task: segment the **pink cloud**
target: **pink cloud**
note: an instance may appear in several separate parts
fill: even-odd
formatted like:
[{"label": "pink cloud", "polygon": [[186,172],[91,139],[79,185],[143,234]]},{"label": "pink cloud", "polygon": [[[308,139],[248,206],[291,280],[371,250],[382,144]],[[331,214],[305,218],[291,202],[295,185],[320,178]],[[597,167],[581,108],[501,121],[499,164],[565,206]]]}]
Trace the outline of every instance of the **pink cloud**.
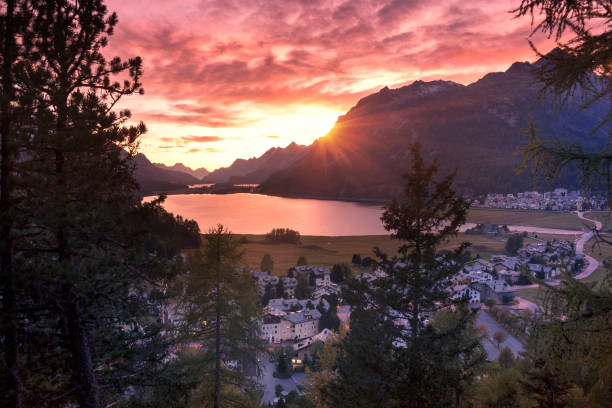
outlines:
[{"label": "pink cloud", "polygon": [[[179,7],[165,0],[133,1],[108,0],[109,9],[118,12],[119,22],[106,53],[126,57],[141,55],[144,61],[143,81],[146,94],[167,104],[162,108],[131,106],[135,117],[150,123],[167,123],[214,128],[244,128],[266,117],[267,107],[276,112],[291,104],[319,105],[342,112],[354,105],[358,99],[385,86],[400,86],[418,79],[445,79],[468,83],[491,71],[499,70],[515,61],[534,60],[534,55],[526,40],[530,33],[530,19],[514,19],[510,11],[516,7],[518,0],[489,1],[441,0],[437,2],[421,0],[265,0],[184,0]],[[251,106],[257,106],[260,117],[256,117]]]}]

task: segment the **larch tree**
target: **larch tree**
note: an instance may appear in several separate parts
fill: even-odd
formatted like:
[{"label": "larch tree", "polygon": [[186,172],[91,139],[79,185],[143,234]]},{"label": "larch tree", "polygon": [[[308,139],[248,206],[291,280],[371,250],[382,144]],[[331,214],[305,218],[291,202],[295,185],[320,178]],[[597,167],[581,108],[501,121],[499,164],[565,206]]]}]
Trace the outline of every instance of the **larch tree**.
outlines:
[{"label": "larch tree", "polygon": [[184,324],[178,328],[186,335],[184,341],[193,344],[197,344],[200,349],[197,353],[202,362],[199,368],[201,381],[192,392],[191,402],[192,406],[241,406],[253,396],[258,387],[252,376],[259,376],[258,354],[265,352],[265,343],[259,336],[259,324],[262,317],[261,305],[250,275],[246,270],[240,268],[241,253],[238,240],[220,224],[205,234],[203,250],[193,254],[189,263],[189,272],[180,283],[178,292],[181,293],[178,309]]},{"label": "larch tree", "polygon": [[[610,341],[612,306],[612,281],[609,273],[597,283],[584,283],[565,275],[558,287],[547,287],[541,299],[543,312],[534,316],[531,322],[526,350],[526,358],[530,365],[523,374],[525,392],[541,406],[606,406],[612,405],[610,373],[612,368]],[[532,19],[533,34],[543,34],[555,40],[559,50],[546,55],[539,71],[539,79],[543,84],[542,95],[552,95],[559,104],[578,102],[585,107],[604,101],[608,103],[608,112],[602,112],[599,124],[591,131],[612,133],[612,42],[612,5],[609,0],[522,0],[514,12],[517,18],[529,15]],[[532,125],[529,130],[529,144],[523,148],[524,166],[531,165],[537,171],[543,171],[551,180],[568,168],[577,168],[582,174],[583,187],[586,191],[594,186],[607,189],[609,206],[612,201],[612,191],[610,173],[612,165],[612,150],[609,142],[603,149],[595,151],[583,148],[584,140],[575,140],[568,144],[543,138]],[[596,231],[599,245],[608,245],[612,243]],[[540,53],[532,43],[535,53]]]}]

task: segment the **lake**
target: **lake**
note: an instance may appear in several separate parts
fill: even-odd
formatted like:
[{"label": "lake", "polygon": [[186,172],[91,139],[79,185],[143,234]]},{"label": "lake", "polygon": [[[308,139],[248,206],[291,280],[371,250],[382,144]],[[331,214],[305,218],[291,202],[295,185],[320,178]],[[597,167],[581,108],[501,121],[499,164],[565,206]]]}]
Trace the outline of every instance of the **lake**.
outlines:
[{"label": "lake", "polygon": [[[243,234],[265,234],[273,228],[290,228],[298,231],[303,235],[339,236],[380,235],[389,234],[384,229],[380,220],[382,212],[381,206],[352,202],[277,197],[258,194],[238,193],[236,194],[189,194],[168,196],[164,204],[167,211],[197,221],[202,232],[206,232],[209,228],[221,223],[234,233]],[[580,234],[582,231],[545,228],[539,227],[507,225],[511,231],[526,231],[532,233],[559,234],[567,235]],[[469,223],[462,226],[461,232],[475,225]],[[145,197],[146,201],[153,197]]]},{"label": "lake", "polygon": [[221,195],[215,194],[201,194],[169,195],[164,204],[166,210],[198,222],[202,233],[219,223],[229,228],[232,232],[240,234],[265,234],[273,228],[290,228],[298,231],[303,235],[346,236],[361,235],[381,235],[386,234],[380,220],[382,211],[380,206],[368,205],[359,203],[324,200],[286,198],[258,194],[238,193]]}]

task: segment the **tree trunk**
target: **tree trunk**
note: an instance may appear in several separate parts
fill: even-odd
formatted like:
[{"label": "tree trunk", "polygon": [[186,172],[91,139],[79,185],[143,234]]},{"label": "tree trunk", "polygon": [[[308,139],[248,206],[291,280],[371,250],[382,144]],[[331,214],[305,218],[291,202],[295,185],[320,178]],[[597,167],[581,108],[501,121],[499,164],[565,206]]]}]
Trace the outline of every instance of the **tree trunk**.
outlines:
[{"label": "tree trunk", "polygon": [[[216,354],[215,371],[215,391],[214,408],[220,408],[220,376],[221,364],[220,344],[221,340],[220,325],[220,250],[219,246],[217,248],[217,260],[216,283],[216,327],[215,350]],[[218,245],[220,245],[219,241]]]},{"label": "tree trunk", "polygon": [[[88,341],[88,337],[82,322],[78,301],[73,299],[66,302],[66,314],[68,345],[72,355],[72,365],[73,373],[72,380],[75,384],[77,388],[77,395],[80,408],[98,408],[99,404],[97,383],[94,374]],[[68,300],[70,297],[70,285],[65,290]]]},{"label": "tree trunk", "polygon": [[[77,390],[78,401],[81,408],[98,408],[99,404],[98,387],[94,373],[87,334],[84,328],[80,311],[78,294],[73,294],[73,283],[67,283],[63,291],[66,302],[64,308],[66,323],[67,346],[72,355],[72,368],[73,372],[72,379],[73,384]],[[69,268],[70,255],[66,233],[66,220],[68,215],[63,210],[60,214],[56,230],[57,250],[59,261]],[[56,206],[65,198],[65,173],[64,169],[65,159],[61,145],[55,151],[56,193],[57,201]],[[65,117],[67,95],[59,99],[62,106],[58,106],[58,113],[57,132],[60,139],[64,133],[66,121]],[[62,144],[61,138],[58,143]]]},{"label": "tree trunk", "polygon": [[220,315],[217,310],[216,319],[216,335],[215,344],[216,352],[215,375],[215,395],[214,408],[220,408],[220,372],[221,368],[220,364],[221,360],[220,351]]},{"label": "tree trunk", "polygon": [[0,129],[0,212],[0,240],[1,244],[0,255],[0,269],[2,278],[3,290],[2,304],[3,308],[3,328],[5,365],[4,372],[7,389],[5,399],[8,404],[13,407],[21,407],[21,401],[20,382],[17,370],[19,354],[17,335],[17,325],[14,272],[13,267],[13,240],[12,236],[11,191],[10,178],[12,171],[10,134],[12,122],[11,102],[14,98],[14,88],[12,70],[16,57],[13,16],[14,12],[14,0],[8,0],[6,7],[6,20],[3,56],[2,91]]}]

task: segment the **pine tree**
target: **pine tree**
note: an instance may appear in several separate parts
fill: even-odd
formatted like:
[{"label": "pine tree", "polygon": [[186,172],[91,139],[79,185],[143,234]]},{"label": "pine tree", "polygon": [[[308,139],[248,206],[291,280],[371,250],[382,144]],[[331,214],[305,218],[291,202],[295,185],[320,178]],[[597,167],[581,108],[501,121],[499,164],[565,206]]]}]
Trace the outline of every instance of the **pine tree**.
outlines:
[{"label": "pine tree", "polygon": [[21,383],[18,372],[19,359],[18,318],[18,276],[15,263],[15,228],[18,222],[18,174],[16,166],[24,139],[24,134],[20,130],[21,125],[27,120],[32,108],[19,87],[19,78],[22,72],[23,62],[30,50],[32,44],[29,37],[25,35],[31,22],[28,1],[10,0],[3,4],[0,20],[0,149],[0,273],[2,297],[2,339],[4,358],[3,377],[5,386],[2,400],[8,406],[20,407],[22,403],[21,392]]},{"label": "pine tree", "polygon": [[274,268],[274,262],[272,256],[268,253],[266,253],[262,258],[260,269],[267,272],[272,273],[272,272]]},{"label": "pine tree", "polygon": [[[16,99],[2,109],[3,119],[12,118],[8,131],[2,133],[3,200],[2,219],[12,211],[15,197],[8,193],[19,191],[19,219],[10,217],[12,224],[3,223],[3,233],[9,230],[3,251],[3,318],[3,338],[7,352],[6,367],[9,405],[35,406],[44,402],[54,405],[78,404],[84,408],[117,403],[128,387],[147,380],[160,371],[168,357],[169,340],[158,317],[164,300],[164,289],[181,267],[180,259],[175,256],[185,246],[199,246],[197,224],[172,217],[160,207],[161,200],[142,205],[136,191],[131,157],[145,126],[125,126],[130,116],[128,111],[114,113],[113,108],[121,97],[140,92],[141,61],[138,57],[123,63],[118,57],[108,62],[101,54],[117,21],[116,15],[108,14],[102,1],[33,1],[10,2],[3,17],[3,96],[8,97],[14,87]],[[16,324],[19,335],[19,349],[22,358],[20,383],[15,383],[16,350],[11,333]],[[14,13],[13,33],[20,36],[20,49],[11,51],[11,9]],[[153,226],[172,230],[163,240]],[[20,279],[14,292],[9,273]],[[118,75],[126,77],[123,83],[113,82]],[[151,246],[161,251],[150,252]]]}]

